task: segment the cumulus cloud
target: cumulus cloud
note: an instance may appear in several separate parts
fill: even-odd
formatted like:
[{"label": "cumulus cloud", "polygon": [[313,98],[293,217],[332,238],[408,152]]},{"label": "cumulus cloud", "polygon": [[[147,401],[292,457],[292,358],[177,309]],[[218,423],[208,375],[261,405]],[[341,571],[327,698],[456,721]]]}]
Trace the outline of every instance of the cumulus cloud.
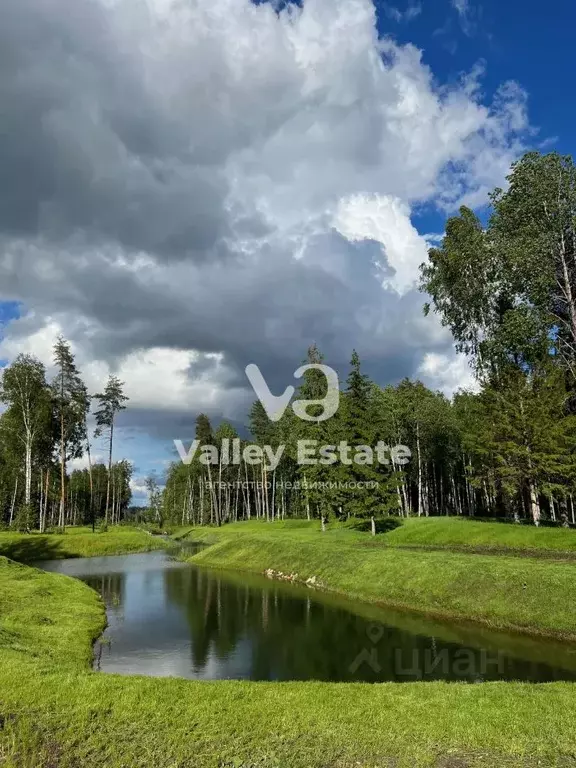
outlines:
[{"label": "cumulus cloud", "polygon": [[464,356],[460,355],[453,357],[446,354],[426,353],[417,373],[422,381],[432,387],[439,390],[449,397],[459,390],[478,391],[478,384],[474,378],[468,361]]},{"label": "cumulus cloud", "polygon": [[343,367],[355,346],[372,374],[385,381],[416,373],[430,354],[452,358],[450,337],[433,318],[424,319],[415,285],[427,245],[410,220],[423,204],[451,212],[461,201],[479,205],[522,149],[528,126],[525,95],[515,83],[504,84],[493,103],[482,102],[476,71],[457,86],[439,86],[417,48],[378,37],[372,0],[306,0],[302,6],[242,0],[148,0],[0,0],[2,139],[0,155],[0,299],[22,301],[23,317],[6,327],[0,359],[28,349],[49,361],[52,338],[59,329],[73,342],[87,379],[99,387],[110,370],[125,378],[134,408],[131,417],[156,435],[188,423],[199,410],[243,421],[250,396],[242,370],[256,361],[270,381],[284,387],[311,342],[316,341],[332,365]]}]

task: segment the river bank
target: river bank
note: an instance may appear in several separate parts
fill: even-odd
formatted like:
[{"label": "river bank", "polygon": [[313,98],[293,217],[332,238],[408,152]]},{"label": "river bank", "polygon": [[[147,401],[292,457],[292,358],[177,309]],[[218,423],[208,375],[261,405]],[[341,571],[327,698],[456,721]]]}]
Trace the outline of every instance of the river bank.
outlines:
[{"label": "river bank", "polygon": [[507,556],[420,550],[416,551],[386,546],[387,535],[371,537],[341,528],[322,533],[318,524],[303,525],[250,523],[240,523],[217,529],[197,528],[184,534],[186,538],[211,544],[192,558],[194,564],[262,573],[269,571],[296,576],[296,580],[352,597],[396,608],[421,612],[434,617],[476,621],[490,627],[572,640],[576,639],[576,608],[571,597],[576,589],[576,567],[573,563]]},{"label": "river bank", "polygon": [[89,527],[67,528],[64,534],[43,534],[37,533],[25,534],[9,532],[0,532],[0,555],[19,562],[33,562],[42,560],[115,555],[149,551],[166,548],[166,541],[151,535],[145,530],[124,526],[114,526],[104,532],[97,530],[94,534]]}]

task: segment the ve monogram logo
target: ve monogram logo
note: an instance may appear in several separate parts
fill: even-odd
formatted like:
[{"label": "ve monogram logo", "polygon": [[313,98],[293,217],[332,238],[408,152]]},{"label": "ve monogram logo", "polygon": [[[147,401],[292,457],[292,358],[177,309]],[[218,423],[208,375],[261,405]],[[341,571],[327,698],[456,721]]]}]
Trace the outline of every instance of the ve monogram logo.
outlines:
[{"label": "ve monogram logo", "polygon": [[[337,412],[339,405],[339,382],[337,374],[331,367],[320,364],[307,364],[297,369],[294,373],[294,378],[299,379],[309,370],[319,370],[327,379],[327,392],[324,398],[317,400],[297,400],[292,403],[292,408],[295,414],[302,420],[318,423],[329,419]],[[288,386],[283,394],[275,397],[271,392],[258,366],[250,363],[245,370],[246,374],[269,419],[275,423],[282,418],[296,390],[293,386]],[[307,408],[314,406],[322,406],[323,412],[318,416],[308,415]]]}]

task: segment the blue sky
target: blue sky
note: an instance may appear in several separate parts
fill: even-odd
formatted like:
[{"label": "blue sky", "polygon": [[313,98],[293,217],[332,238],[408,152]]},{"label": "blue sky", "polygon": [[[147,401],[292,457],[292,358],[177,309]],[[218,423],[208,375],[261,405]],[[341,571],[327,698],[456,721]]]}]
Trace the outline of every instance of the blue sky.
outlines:
[{"label": "blue sky", "polygon": [[394,6],[401,10],[417,6],[401,0],[397,3],[386,3],[378,0],[379,29],[383,33],[390,30],[402,42],[411,42],[423,50],[424,59],[439,80],[449,82],[481,61],[485,62],[484,88],[489,93],[494,91],[503,80],[515,80],[528,91],[530,114],[533,124],[541,128],[540,136],[544,138],[557,137],[556,149],[570,154],[573,150],[573,107],[570,103],[570,95],[573,89],[573,33],[576,20],[576,4],[568,0],[558,0],[547,7],[534,0],[484,0],[480,3],[470,0],[461,6],[466,12],[459,13],[448,0],[422,0],[420,14],[410,21],[395,22],[386,9]]},{"label": "blue sky", "polygon": [[[422,50],[424,63],[430,67],[439,82],[451,83],[480,64],[483,68],[482,89],[490,98],[504,80],[514,80],[527,92],[530,121],[535,130],[531,148],[573,154],[576,149],[573,126],[576,109],[571,95],[574,89],[573,32],[576,21],[576,4],[570,0],[558,0],[550,6],[550,12],[535,0],[487,0],[462,2],[459,13],[455,0],[424,0],[419,3],[402,1],[388,3],[376,0],[380,34],[393,34],[401,43],[412,43]],[[434,231],[443,224],[444,217],[428,211],[421,217],[414,218],[421,230]],[[421,9],[412,19],[396,20],[394,8],[405,14],[410,8]]]},{"label": "blue sky", "polygon": [[[48,11],[41,3],[6,0],[0,43],[8,62],[25,68],[19,53],[34,43],[43,68],[16,69],[12,79],[29,84],[25,90],[12,89],[9,73],[0,82],[0,100],[6,114],[0,160],[0,238],[0,366],[20,351],[32,352],[49,365],[53,336],[61,331],[71,341],[92,387],[100,387],[111,370],[127,381],[133,409],[119,434],[117,455],[131,458],[139,476],[162,471],[172,454],[171,438],[190,439],[197,412],[244,425],[251,395],[242,371],[248,363],[259,363],[274,390],[281,391],[313,340],[338,370],[346,367],[352,347],[357,348],[368,370],[381,384],[411,375],[448,394],[469,381],[468,367],[455,357],[451,339],[421,313],[422,298],[415,289],[419,263],[427,256],[423,235],[442,232],[446,215],[438,206],[443,193],[456,203],[454,174],[440,171],[454,162],[466,171],[463,194],[493,187],[519,146],[573,153],[573,37],[576,3],[559,0],[548,9],[537,3],[488,0],[374,0],[380,37],[392,36],[396,62],[385,72],[375,70],[371,0],[307,0],[297,25],[243,0],[187,0],[203,18],[203,25],[177,15],[164,0],[149,0],[156,16],[137,17],[144,6],[130,1],[76,0],[77,14],[69,15],[68,0],[53,0]],[[519,90],[507,111],[494,99],[504,83],[514,81],[527,95],[527,119]],[[401,47],[409,43],[418,48],[434,80],[429,84],[425,69]],[[496,170],[483,177],[471,147],[479,149]],[[472,71],[479,73],[477,93],[468,94],[461,84]],[[145,77],[138,81],[143,51],[149,50]],[[377,256],[385,278],[381,285],[374,281]],[[406,96],[416,101],[410,114],[401,113]],[[522,117],[518,129],[508,123],[516,108]],[[479,114],[480,106],[489,108],[493,123]],[[445,93],[458,94],[458,105],[443,99]],[[473,113],[472,128],[458,130]]]}]

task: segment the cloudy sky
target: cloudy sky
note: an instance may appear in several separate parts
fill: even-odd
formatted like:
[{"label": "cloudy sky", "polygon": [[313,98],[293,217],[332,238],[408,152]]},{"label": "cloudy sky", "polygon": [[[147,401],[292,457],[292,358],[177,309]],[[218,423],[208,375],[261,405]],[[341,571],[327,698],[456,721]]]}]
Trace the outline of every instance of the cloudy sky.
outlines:
[{"label": "cloudy sky", "polygon": [[462,203],[482,209],[489,189],[502,182],[512,161],[527,148],[546,147],[569,150],[558,137],[566,126],[558,103],[568,87],[570,26],[542,20],[540,6],[523,3],[521,15],[497,0],[428,0],[391,3],[369,0],[304,0],[303,5],[239,0],[0,0],[0,360],[4,366],[21,351],[32,352],[50,366],[52,341],[60,331],[71,341],[88,386],[97,391],[111,371],[125,380],[131,408],[123,415],[117,452],[135,462],[138,477],[166,466],[173,438],[188,439],[199,411],[243,425],[253,396],[243,369],[257,362],[273,389],[284,390],[312,341],[319,345],[328,363],[343,371],[355,346],[370,374],[382,383],[414,375],[448,393],[470,381],[466,362],[455,357],[450,337],[435,319],[422,317],[423,296],[417,292],[418,267],[448,216]]}]

